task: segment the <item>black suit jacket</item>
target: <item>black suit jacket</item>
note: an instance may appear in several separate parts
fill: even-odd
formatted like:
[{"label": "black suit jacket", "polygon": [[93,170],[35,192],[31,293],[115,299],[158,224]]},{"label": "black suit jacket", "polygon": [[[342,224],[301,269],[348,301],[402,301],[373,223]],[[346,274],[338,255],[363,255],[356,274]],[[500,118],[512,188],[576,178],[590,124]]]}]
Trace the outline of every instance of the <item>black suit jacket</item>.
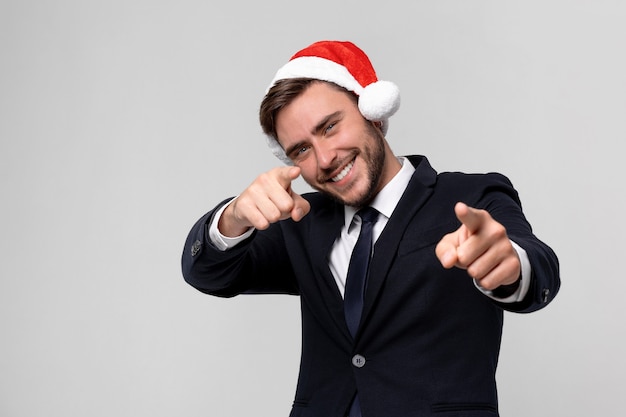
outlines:
[{"label": "black suit jacket", "polygon": [[[282,221],[263,231],[258,231],[240,246],[225,252],[216,251],[208,239],[207,225],[215,210],[202,217],[189,233],[182,259],[185,280],[200,291],[227,298],[242,293],[277,293],[298,294],[301,299],[302,323],[302,353],[298,385],[291,416],[343,417],[357,389],[364,417],[461,416],[498,416],[495,375],[500,345],[504,309],[519,312],[531,312],[548,304],[556,294],[560,284],[557,259],[552,250],[534,236],[522,213],[517,194],[508,180],[499,174],[436,173],[424,157],[415,156],[409,158],[416,170],[404,194],[376,243],[369,274],[361,324],[353,341],[345,322],[342,299],[328,265],[328,255],[344,221],[343,206],[318,193],[305,194],[312,211],[300,222]],[[532,283],[524,301],[508,304],[495,302],[477,290],[465,271],[456,268],[445,270],[436,257],[434,249],[440,239],[460,225],[454,214],[454,206],[457,200],[485,210],[506,227],[509,238],[526,250],[532,267]]]}]

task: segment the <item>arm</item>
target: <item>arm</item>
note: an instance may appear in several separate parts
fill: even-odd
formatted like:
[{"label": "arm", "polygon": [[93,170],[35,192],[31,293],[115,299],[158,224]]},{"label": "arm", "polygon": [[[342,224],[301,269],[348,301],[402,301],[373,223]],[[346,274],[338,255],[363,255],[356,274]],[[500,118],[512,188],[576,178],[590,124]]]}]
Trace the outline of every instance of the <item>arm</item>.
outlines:
[{"label": "arm", "polygon": [[297,294],[298,290],[291,266],[287,256],[281,228],[278,224],[274,224],[264,231],[253,231],[251,236],[236,246],[225,251],[219,249],[211,242],[208,229],[216,214],[226,201],[199,219],[192,228],[185,242],[182,257],[182,270],[185,281],[192,286],[202,292],[221,297],[230,297],[244,293],[270,293]]},{"label": "arm", "polygon": [[[299,169],[294,167],[280,167],[260,175],[237,199],[222,209],[229,200],[223,202],[196,222],[188,236],[182,256],[182,264],[183,276],[188,283],[203,292],[215,295],[228,297],[243,293],[297,293],[297,288],[285,246],[281,228],[277,221],[290,218],[298,222],[310,209],[309,203],[299,195],[291,190],[291,181],[299,175]],[[227,251],[216,246],[211,239],[209,230],[210,224],[217,224],[221,234],[232,237],[239,236],[253,228],[251,236]]]},{"label": "arm", "polygon": [[[521,312],[529,312],[542,308],[552,300],[558,291],[560,284],[558,261],[553,251],[533,234],[530,226],[523,215],[516,193],[507,179],[499,175],[489,175],[498,181],[499,185],[489,187],[474,204],[482,209],[473,208],[459,202],[455,207],[455,213],[461,224],[457,230],[445,236],[438,245],[436,251],[438,257],[445,268],[457,267],[467,270],[468,275],[474,278],[479,287],[497,300],[520,291],[525,293],[522,298],[497,303],[504,309]],[[522,257],[511,242],[516,243],[524,251]],[[522,271],[522,260],[526,263],[527,267]]]}]

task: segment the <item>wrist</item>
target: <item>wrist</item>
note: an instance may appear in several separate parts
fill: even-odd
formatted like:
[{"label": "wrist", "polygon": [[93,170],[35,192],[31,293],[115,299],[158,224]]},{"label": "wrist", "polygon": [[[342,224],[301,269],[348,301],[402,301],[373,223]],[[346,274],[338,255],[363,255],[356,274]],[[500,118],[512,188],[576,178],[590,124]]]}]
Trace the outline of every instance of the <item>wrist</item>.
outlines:
[{"label": "wrist", "polygon": [[519,288],[521,281],[521,274],[516,281],[510,284],[505,284],[500,286],[496,288],[492,291],[493,296],[500,298],[506,298],[514,294]]},{"label": "wrist", "polygon": [[242,225],[238,222],[234,213],[234,203],[235,199],[229,203],[222,213],[218,220],[217,227],[218,230],[223,236],[231,238],[239,237],[248,231],[252,226],[246,226]]}]

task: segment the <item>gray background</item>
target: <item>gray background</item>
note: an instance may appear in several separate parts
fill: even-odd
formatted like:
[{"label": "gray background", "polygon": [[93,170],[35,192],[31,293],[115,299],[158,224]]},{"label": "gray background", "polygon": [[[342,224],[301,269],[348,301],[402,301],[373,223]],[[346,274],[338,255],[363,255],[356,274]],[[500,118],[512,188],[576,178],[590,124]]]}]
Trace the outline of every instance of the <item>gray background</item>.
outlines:
[{"label": "gray background", "polygon": [[388,138],[396,154],[425,153],[438,170],[501,171],[513,181],[538,236],[555,248],[562,264],[563,292],[549,308],[531,315],[507,315],[498,379],[503,417],[616,415],[623,407],[626,333],[622,305],[626,288],[621,270],[626,209],[622,149],[626,131],[625,39],[626,6],[619,0],[466,1],[278,1],[246,2],[125,0],[91,1],[0,0],[0,285],[0,416],[287,416],[295,389],[300,347],[298,298],[283,296],[241,297],[226,301],[203,295],[184,283],[179,264],[183,242],[194,221],[221,199],[240,191],[259,173],[278,164],[266,148],[257,120],[258,103],[275,70],[295,51],[319,39],[352,39],[369,54],[381,77],[399,84],[404,104],[391,121]]}]

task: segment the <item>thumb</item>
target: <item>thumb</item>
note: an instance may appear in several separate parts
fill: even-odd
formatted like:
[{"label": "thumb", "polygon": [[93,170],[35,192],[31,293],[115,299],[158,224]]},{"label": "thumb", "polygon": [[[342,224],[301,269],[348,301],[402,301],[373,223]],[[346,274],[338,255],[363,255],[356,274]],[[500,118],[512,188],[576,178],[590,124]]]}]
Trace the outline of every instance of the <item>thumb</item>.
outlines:
[{"label": "thumb", "polygon": [[458,202],[455,206],[455,213],[459,221],[464,224],[470,233],[474,233],[480,229],[484,222],[484,216],[480,215],[482,211],[471,207],[462,202]]},{"label": "thumb", "polygon": [[295,222],[299,221],[310,212],[311,207],[309,202],[300,195],[292,190],[290,193],[294,203],[294,206],[291,212],[291,217]]},{"label": "thumb", "polygon": [[458,260],[457,249],[459,237],[458,238],[459,230],[448,234],[443,237],[436,246],[435,251],[436,255],[443,267],[447,269],[452,268],[456,264]]},{"label": "thumb", "polygon": [[285,181],[287,190],[292,199],[294,204],[290,214],[291,218],[295,221],[299,221],[310,212],[310,203],[299,194],[292,189],[291,182],[298,178],[301,172],[300,168],[296,166],[292,166],[290,167],[282,167],[279,174],[282,178],[282,181]]}]

